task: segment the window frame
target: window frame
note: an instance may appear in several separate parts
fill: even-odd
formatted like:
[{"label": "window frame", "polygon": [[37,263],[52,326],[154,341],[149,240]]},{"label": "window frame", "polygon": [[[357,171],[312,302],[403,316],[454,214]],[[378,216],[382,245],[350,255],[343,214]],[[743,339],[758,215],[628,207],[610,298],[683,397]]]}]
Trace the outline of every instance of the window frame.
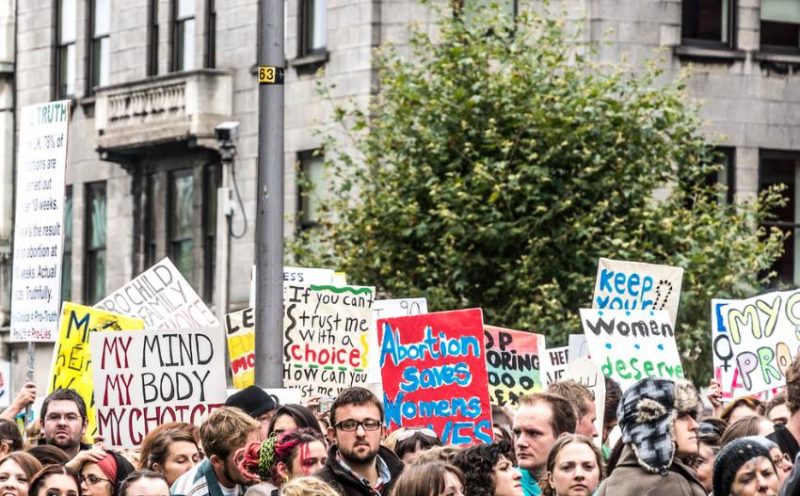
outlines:
[{"label": "window frame", "polygon": [[[794,205],[795,212],[793,222],[779,219],[765,221],[761,227],[779,227],[782,231],[793,230],[792,235],[786,241],[784,246],[792,248],[785,250],[783,255],[768,271],[776,271],[778,275],[774,282],[778,284],[785,282],[796,284],[800,257],[795,257],[795,252],[798,251],[800,240],[800,215],[796,215],[800,205]],[[758,166],[758,192],[762,191],[764,185],[763,181],[765,174],[765,161],[772,160],[794,161],[794,198],[789,198],[789,207],[800,198],[800,151],[791,151],[760,149],[759,153]],[[785,256],[790,256],[791,264],[789,268],[792,273],[789,280],[782,277],[779,265]]]},{"label": "window frame", "polygon": [[159,8],[158,10],[159,0],[148,0],[148,9],[147,13],[148,17],[147,28],[147,57],[146,76],[154,76],[158,75],[159,69],[158,65],[159,57],[159,19],[158,21]]},{"label": "window frame", "polygon": [[180,271],[180,261],[176,251],[176,246],[188,240],[191,244],[191,250],[192,266],[189,274],[183,274],[191,285],[195,287],[195,270],[196,272],[195,253],[196,248],[195,239],[195,226],[191,222],[189,228],[189,238],[176,238],[176,226],[174,225],[172,216],[175,212],[176,208],[176,181],[180,178],[191,178],[192,182],[191,206],[191,214],[193,219],[195,214],[195,204],[196,184],[194,171],[194,167],[185,167],[171,170],[167,172],[167,176],[166,243],[166,253]]},{"label": "window frame", "polygon": [[[108,32],[98,35],[95,30],[95,22],[97,14],[96,4],[98,0],[87,0],[88,13],[87,18],[87,33],[91,33],[87,38],[87,61],[86,72],[87,86],[85,92],[87,96],[95,93],[94,88],[104,85],[101,81],[102,77],[101,70],[101,66],[97,65],[99,51],[102,57],[102,45],[104,39],[109,45],[109,57],[107,61],[109,74],[108,75],[110,80],[110,64],[111,60],[110,51],[110,44],[111,22],[113,17],[111,14],[111,0],[107,0],[108,4],[109,20]],[[109,84],[109,80],[104,84]]]},{"label": "window frame", "polygon": [[[108,239],[106,234],[102,248],[91,247],[93,219],[93,200],[96,196],[93,188],[100,188],[104,197],[106,206],[105,211],[106,218],[102,220],[107,229],[108,194],[106,181],[85,182],[84,188],[85,194],[84,193],[85,202],[84,209],[85,213],[84,240],[84,270],[83,299],[86,304],[90,305],[94,304],[105,296],[105,281],[104,279],[102,291],[98,291],[99,294],[94,294],[96,288],[91,287],[91,283],[96,277],[96,264],[91,262],[97,259],[97,254],[102,252],[104,256],[107,252]],[[104,258],[104,266],[103,273],[106,274],[106,266],[105,262],[108,258]]]},{"label": "window frame", "polygon": [[[762,0],[759,6],[759,47],[760,51],[771,53],[796,55],[800,54],[800,18],[795,22],[784,22],[772,19],[766,20],[762,17],[765,0]],[[795,38],[794,45],[786,44],[775,44],[766,42],[764,35],[768,32],[774,32],[775,29],[779,29],[779,26],[773,26],[769,29],[765,29],[765,23],[776,25],[787,25],[793,27],[793,33]]]},{"label": "window frame", "polygon": [[[180,72],[193,70],[196,68],[194,59],[196,31],[197,27],[197,0],[192,0],[194,3],[194,11],[192,15],[187,17],[179,18],[178,13],[178,9],[180,0],[172,0],[171,7],[171,24],[170,28],[171,54],[171,59],[170,68],[171,72]],[[181,26],[183,26],[190,21],[194,23],[192,42],[192,53],[190,65],[187,66],[183,54],[185,45],[181,42],[182,38],[179,34]]]},{"label": "window frame", "polygon": [[681,44],[685,46],[694,46],[704,48],[731,50],[735,49],[737,45],[738,11],[738,0],[729,0],[727,21],[728,37],[728,41],[718,40],[711,40],[687,36],[685,32],[688,16],[696,17],[696,12],[693,13],[687,12],[687,3],[692,2],[696,3],[703,0],[682,0],[681,5]]},{"label": "window frame", "polygon": [[216,0],[206,0],[205,5],[205,26],[204,49],[204,68],[216,68]]},{"label": "window frame", "polygon": [[[54,59],[53,74],[53,99],[66,99],[75,97],[77,90],[77,0],[73,0],[75,11],[75,18],[72,20],[75,26],[75,35],[73,39],[65,43],[61,42],[62,32],[62,24],[63,4],[65,0],[55,0],[54,5],[53,16],[54,34],[53,55]],[[69,48],[71,45],[73,52],[72,60],[74,65],[72,70],[74,79],[72,80],[73,90],[70,94],[68,87],[69,83],[63,79],[66,77],[63,70],[65,62],[69,63]],[[66,55],[62,52],[66,51]]]},{"label": "window frame", "polygon": [[325,42],[323,46],[319,48],[311,48],[309,43],[314,31],[313,26],[313,19],[309,23],[309,3],[313,3],[317,0],[299,0],[298,19],[298,29],[297,44],[298,48],[297,57],[301,59],[307,57],[322,56],[327,54],[328,41],[327,30],[327,18],[328,0],[319,0],[325,2]]},{"label": "window frame", "polygon": [[324,155],[320,155],[320,149],[314,149],[301,151],[297,153],[298,168],[299,172],[297,179],[297,208],[296,223],[298,231],[302,232],[318,227],[320,223],[316,220],[309,220],[307,209],[307,198],[305,184],[308,179],[306,171],[306,164],[313,160],[319,159],[322,163],[324,173]]}]

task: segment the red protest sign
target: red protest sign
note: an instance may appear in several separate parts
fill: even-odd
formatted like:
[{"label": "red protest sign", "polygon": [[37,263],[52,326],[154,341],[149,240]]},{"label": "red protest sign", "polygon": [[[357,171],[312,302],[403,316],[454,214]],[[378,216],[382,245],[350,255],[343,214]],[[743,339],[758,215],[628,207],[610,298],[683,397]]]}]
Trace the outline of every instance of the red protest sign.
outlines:
[{"label": "red protest sign", "polygon": [[383,382],[386,423],[389,428],[424,426],[432,428],[446,444],[467,445],[477,443],[489,443],[492,439],[491,409],[489,396],[482,313],[481,309],[471,309],[378,320],[378,334],[380,345],[380,364]]}]

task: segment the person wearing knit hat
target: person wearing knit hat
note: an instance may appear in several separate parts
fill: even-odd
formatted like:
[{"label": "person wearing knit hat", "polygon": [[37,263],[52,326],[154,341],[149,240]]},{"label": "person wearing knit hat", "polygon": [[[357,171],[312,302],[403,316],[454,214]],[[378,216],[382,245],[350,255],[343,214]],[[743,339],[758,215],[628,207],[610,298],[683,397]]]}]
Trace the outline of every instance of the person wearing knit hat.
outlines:
[{"label": "person wearing knit hat", "polygon": [[273,496],[278,494],[278,489],[287,481],[299,476],[310,475],[322,468],[327,460],[327,451],[323,436],[319,431],[308,428],[302,428],[284,432],[279,435],[273,435],[260,443],[252,443],[240,450],[236,457],[239,470],[248,477],[263,481],[252,486],[246,491],[245,496]]},{"label": "person wearing knit hat", "polygon": [[[81,491],[84,496],[118,496],[119,487],[129,474],[134,471],[134,467],[124,457],[117,453],[110,451],[105,451],[103,456],[98,459],[85,462],[80,469]],[[96,447],[93,451],[99,451],[103,448]]]},{"label": "person wearing knit hat", "polygon": [[656,378],[645,378],[630,387],[623,395],[618,406],[617,414],[622,435],[619,447],[615,450],[609,463],[614,469],[598,490],[598,496],[639,496],[643,494],[673,496],[705,496],[706,492],[692,469],[683,463],[679,458],[698,453],[697,420],[701,405],[699,395],[692,384],[683,380],[678,381]]},{"label": "person wearing knit hat", "polygon": [[744,437],[736,440],[723,447],[717,456],[714,464],[713,487],[713,495],[718,496],[777,495],[779,487],[778,477],[767,446],[762,440],[756,437]]},{"label": "person wearing knit hat", "polygon": [[251,385],[231,395],[225,402],[225,406],[235,407],[241,409],[250,416],[260,422],[262,426],[261,433],[261,439],[266,439],[268,433],[270,422],[275,411],[280,406],[276,396],[267,393],[262,389],[255,385]]}]

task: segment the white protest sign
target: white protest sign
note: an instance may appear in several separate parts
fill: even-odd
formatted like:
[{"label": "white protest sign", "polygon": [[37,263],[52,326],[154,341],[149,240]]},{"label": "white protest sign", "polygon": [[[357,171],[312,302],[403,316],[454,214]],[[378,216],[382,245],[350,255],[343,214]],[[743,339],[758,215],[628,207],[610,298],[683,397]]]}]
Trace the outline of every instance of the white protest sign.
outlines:
[{"label": "white protest sign", "polygon": [[13,390],[11,386],[11,363],[7,360],[0,360],[0,407],[8,407],[10,404],[10,397],[13,393]]},{"label": "white protest sign", "polygon": [[223,405],[226,399],[225,359],[222,329],[218,328],[101,332],[91,333],[89,338],[93,364],[98,432],[110,446],[125,448],[133,448],[139,445],[146,434],[162,423],[176,421],[199,425],[208,413]]},{"label": "white protest sign", "polygon": [[596,416],[594,425],[597,435],[594,439],[595,444],[599,447],[602,443],[602,439],[604,423],[605,403],[605,379],[603,373],[600,368],[585,357],[581,357],[571,361],[564,374],[565,379],[571,379],[586,387],[592,394],[596,412]]},{"label": "white protest sign", "polygon": [[570,361],[576,360],[576,359],[589,356],[589,351],[587,342],[584,334],[570,334],[568,344]]},{"label": "white protest sign", "polygon": [[146,271],[99,302],[94,306],[118,314],[141,318],[145,322],[146,329],[167,329],[217,327],[219,323],[214,315],[174,265],[168,258],[164,258]]},{"label": "white protest sign", "polygon": [[669,379],[676,379],[685,377],[678,352],[673,328],[669,315],[666,311],[637,311],[580,309],[582,325],[591,353],[591,361],[599,366],[605,375],[610,377],[619,383],[623,391],[641,379],[647,377],[657,377]]},{"label": "white protest sign", "polygon": [[716,343],[715,354],[719,353],[725,358],[723,365],[734,365],[738,370],[738,380],[746,394],[759,393],[786,385],[785,372],[792,362],[800,345],[800,290],[773,292],[742,300],[730,301],[721,310],[724,326],[728,336],[729,353],[725,353],[724,343]]},{"label": "white protest sign", "polygon": [[668,310],[673,327],[676,321],[680,299],[683,269],[679,267],[616,260],[600,258],[592,303],[592,309],[611,310]]},{"label": "white protest sign", "polygon": [[372,310],[375,289],[371,287],[299,285],[284,283],[284,387],[301,389],[304,399],[312,396],[335,397],[342,390],[352,386],[364,386],[368,381],[370,348],[377,347],[377,338]]},{"label": "white protest sign", "polygon": [[569,363],[569,353],[568,346],[547,348],[544,354],[540,359],[545,375],[545,387],[561,379]]},{"label": "white protest sign", "polygon": [[426,298],[402,298],[398,299],[389,299],[375,300],[373,307],[373,311],[375,316],[376,321],[383,318],[391,318],[418,315],[428,313]]},{"label": "white protest sign", "polygon": [[[288,266],[284,266],[283,271],[284,284],[289,283],[309,285],[329,285],[333,283],[334,275],[335,271],[331,269],[315,268],[309,268]],[[251,280],[249,302],[249,307],[255,307],[256,283],[256,272],[257,268],[254,264],[251,273]]]},{"label": "white protest sign", "polygon": [[14,243],[10,327],[10,342],[28,341],[47,342],[55,340],[58,331],[61,299],[62,256],[64,219],[65,177],[70,110],[70,101],[59,101],[22,107],[19,123],[20,129],[17,162],[15,221],[13,237]]}]

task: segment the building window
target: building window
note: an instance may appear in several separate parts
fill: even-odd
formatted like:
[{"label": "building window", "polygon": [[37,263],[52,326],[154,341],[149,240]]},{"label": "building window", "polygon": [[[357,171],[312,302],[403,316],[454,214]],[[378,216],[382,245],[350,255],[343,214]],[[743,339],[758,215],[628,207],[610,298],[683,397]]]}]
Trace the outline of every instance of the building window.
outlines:
[{"label": "building window", "polygon": [[797,210],[800,205],[800,189],[798,185],[800,177],[800,154],[793,154],[781,152],[762,152],[760,157],[759,172],[759,191],[775,185],[784,184],[786,188],[783,193],[788,200],[785,205],[774,210],[775,218],[765,223],[765,227],[777,227],[789,235],[784,242],[784,253],[774,264],[772,268],[778,275],[778,282],[796,285],[800,282],[800,220],[800,214]]},{"label": "building window", "polygon": [[85,218],[87,223],[86,232],[85,254],[84,301],[88,304],[94,304],[105,296],[106,256],[106,213],[107,199],[105,182],[95,182],[86,184],[86,202],[87,214]]},{"label": "building window", "polygon": [[216,60],[215,58],[216,44],[216,13],[215,0],[206,0],[206,25],[205,48],[205,53],[204,62],[206,68],[214,68]]},{"label": "building window", "polygon": [[159,39],[158,5],[160,0],[149,0],[148,5],[148,17],[147,40],[147,76],[153,76],[158,74],[158,61]]},{"label": "building window", "polygon": [[734,0],[683,0],[682,9],[682,35],[683,43],[703,46],[733,48],[733,34],[735,30],[735,18],[736,6]]},{"label": "building window", "polygon": [[156,263],[157,251],[157,241],[158,210],[156,206],[156,198],[157,178],[156,174],[148,174],[145,179],[144,235],[144,261],[145,267],[151,267]]},{"label": "building window", "polygon": [[64,213],[64,241],[62,253],[62,270],[61,293],[62,301],[72,301],[71,293],[72,285],[72,240],[73,226],[72,219],[73,205],[72,186],[67,184],[65,192]]},{"label": "building window", "polygon": [[800,52],[800,1],[794,0],[761,0],[761,9],[760,40],[762,49],[780,51]]},{"label": "building window", "polygon": [[719,200],[730,205],[734,203],[736,186],[735,175],[735,148],[729,147],[719,147],[715,150],[718,154],[720,169],[707,177],[707,185],[721,184],[727,188]]},{"label": "building window", "polygon": [[173,7],[174,14],[173,31],[173,71],[187,71],[194,68],[195,24],[195,0],[174,0]]},{"label": "building window", "polygon": [[168,230],[169,236],[169,256],[178,269],[189,282],[194,286],[193,230],[194,210],[193,198],[194,188],[194,180],[192,169],[183,169],[170,173]]},{"label": "building window", "polygon": [[326,19],[327,9],[326,0],[300,0],[300,6],[299,19],[300,21],[298,43],[299,50],[298,57],[324,53],[326,50],[326,28]]},{"label": "building window", "polygon": [[305,151],[298,155],[300,166],[300,177],[298,183],[298,223],[301,230],[309,229],[319,224],[321,216],[321,209],[326,196],[327,188],[324,171],[324,158],[315,151]]},{"label": "building window", "polygon": [[221,172],[219,166],[215,164],[211,164],[204,167],[204,184],[203,219],[204,247],[203,251],[204,263],[204,278],[202,295],[206,301],[212,301],[214,293],[214,275],[216,272],[216,242],[218,190],[221,184]]},{"label": "building window", "polygon": [[109,37],[110,31],[110,0],[90,0],[90,11],[89,15],[92,35],[91,37],[89,54],[90,58],[90,66],[88,92],[93,93],[95,87],[109,84],[110,41]]},{"label": "building window", "polygon": [[56,36],[57,44],[55,57],[56,77],[56,98],[63,98],[75,96],[76,70],[76,15],[76,0],[57,0],[57,11]]}]

